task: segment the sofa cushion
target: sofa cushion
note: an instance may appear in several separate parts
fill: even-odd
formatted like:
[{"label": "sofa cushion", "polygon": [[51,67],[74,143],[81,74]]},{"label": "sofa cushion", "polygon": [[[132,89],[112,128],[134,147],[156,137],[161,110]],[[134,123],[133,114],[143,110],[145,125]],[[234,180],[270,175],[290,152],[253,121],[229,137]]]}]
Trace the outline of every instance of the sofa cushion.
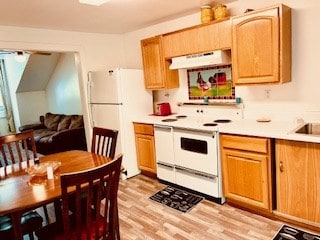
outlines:
[{"label": "sofa cushion", "polygon": [[38,143],[47,144],[51,143],[52,141],[52,135],[46,135],[48,136],[44,136],[38,140]]},{"label": "sofa cushion", "polygon": [[34,131],[34,136],[35,142],[39,142],[40,140],[41,139],[45,137],[50,136],[56,133],[56,131],[54,131],[47,129],[37,129],[35,130]]},{"label": "sofa cushion", "polygon": [[69,128],[71,121],[71,116],[62,116],[58,125],[57,130],[58,132],[64,130],[69,129]]},{"label": "sofa cushion", "polygon": [[83,116],[81,115],[72,115],[71,118],[71,122],[69,128],[69,129],[80,128],[78,127],[83,127],[84,123],[83,122]]},{"label": "sofa cushion", "polygon": [[44,125],[49,129],[55,131],[57,130],[60,119],[63,115],[57,114],[53,114],[49,112],[45,114]]}]

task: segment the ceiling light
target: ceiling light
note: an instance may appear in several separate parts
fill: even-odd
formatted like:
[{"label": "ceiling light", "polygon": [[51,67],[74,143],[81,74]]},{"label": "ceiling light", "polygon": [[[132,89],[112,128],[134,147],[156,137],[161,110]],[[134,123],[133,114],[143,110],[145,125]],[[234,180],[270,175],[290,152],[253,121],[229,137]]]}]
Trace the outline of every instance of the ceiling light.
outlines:
[{"label": "ceiling light", "polygon": [[14,57],[14,59],[18,62],[25,62],[26,60],[26,56],[22,51],[18,51]]},{"label": "ceiling light", "polygon": [[92,5],[99,6],[109,1],[110,0],[79,0],[80,3]]}]

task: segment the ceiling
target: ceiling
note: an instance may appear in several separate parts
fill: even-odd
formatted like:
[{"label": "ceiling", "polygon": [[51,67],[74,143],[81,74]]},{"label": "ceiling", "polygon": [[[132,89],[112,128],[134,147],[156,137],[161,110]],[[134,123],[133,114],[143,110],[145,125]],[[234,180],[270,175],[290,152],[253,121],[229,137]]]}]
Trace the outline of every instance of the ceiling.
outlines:
[{"label": "ceiling", "polygon": [[219,0],[215,1],[209,0],[112,0],[100,6],[94,6],[85,4],[81,4],[76,0],[0,0],[0,25],[26,27],[70,31],[98,33],[120,34],[132,31],[176,18],[199,12],[202,5],[209,4],[212,6],[222,3],[227,4],[236,0]]},{"label": "ceiling", "polygon": [[16,92],[42,91],[46,89],[48,81],[50,80],[58,62],[61,53],[52,53],[49,55],[31,54],[29,57],[25,67],[20,81]]}]

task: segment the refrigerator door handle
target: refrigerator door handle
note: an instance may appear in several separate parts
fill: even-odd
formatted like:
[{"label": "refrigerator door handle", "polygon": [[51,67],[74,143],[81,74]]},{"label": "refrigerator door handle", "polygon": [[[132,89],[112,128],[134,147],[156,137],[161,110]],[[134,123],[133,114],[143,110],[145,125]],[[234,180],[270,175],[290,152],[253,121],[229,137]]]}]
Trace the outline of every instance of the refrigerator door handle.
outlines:
[{"label": "refrigerator door handle", "polygon": [[118,103],[97,103],[93,102],[88,104],[93,105],[123,105],[123,103],[122,102]]}]

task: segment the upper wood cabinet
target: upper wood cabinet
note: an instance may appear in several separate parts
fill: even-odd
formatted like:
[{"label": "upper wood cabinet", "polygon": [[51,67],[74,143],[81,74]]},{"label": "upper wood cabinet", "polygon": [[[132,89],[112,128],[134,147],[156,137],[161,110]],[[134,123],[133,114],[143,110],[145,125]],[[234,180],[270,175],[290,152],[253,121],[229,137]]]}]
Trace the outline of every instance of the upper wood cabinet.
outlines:
[{"label": "upper wood cabinet", "polygon": [[166,59],[179,56],[211,51],[219,49],[231,49],[231,23],[230,19],[225,21],[217,22],[208,24],[204,24],[174,32],[163,35],[164,51],[164,56]]},{"label": "upper wood cabinet", "polygon": [[271,139],[254,137],[220,134],[221,142],[222,164],[224,194],[228,201],[231,201],[248,208],[263,210],[269,212],[272,210],[271,171],[271,157],[272,153],[271,146]]},{"label": "upper wood cabinet", "polygon": [[235,85],[261,84],[276,83],[283,83],[291,81],[291,9],[281,4],[276,6],[251,12],[240,16],[232,17],[232,75]]},{"label": "upper wood cabinet", "polygon": [[141,39],[141,44],[143,64],[145,84],[146,89],[166,89],[175,88],[179,87],[179,79],[177,70],[169,70],[169,65],[171,64],[170,60],[165,60],[163,53],[163,36],[158,36],[142,40]]},{"label": "upper wood cabinet", "polygon": [[276,139],[276,181],[277,191],[277,213],[287,218],[302,221],[303,218],[306,223],[315,222],[319,228],[320,218],[320,143],[312,143]]}]

